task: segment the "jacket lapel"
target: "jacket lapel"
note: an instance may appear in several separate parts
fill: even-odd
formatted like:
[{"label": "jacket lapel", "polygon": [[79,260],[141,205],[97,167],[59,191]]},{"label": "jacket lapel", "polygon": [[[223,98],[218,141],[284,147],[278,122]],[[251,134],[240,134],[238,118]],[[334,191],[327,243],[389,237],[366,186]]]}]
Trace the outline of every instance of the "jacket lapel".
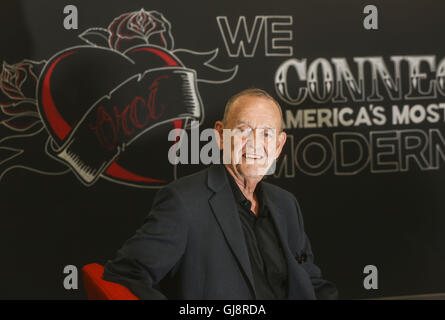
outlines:
[{"label": "jacket lapel", "polygon": [[209,200],[210,205],[226,239],[248,280],[254,294],[255,294],[255,290],[252,271],[247,248],[236,203],[230,186],[226,177],[225,168],[221,165],[214,165],[209,168],[208,179],[208,186],[215,192]]}]

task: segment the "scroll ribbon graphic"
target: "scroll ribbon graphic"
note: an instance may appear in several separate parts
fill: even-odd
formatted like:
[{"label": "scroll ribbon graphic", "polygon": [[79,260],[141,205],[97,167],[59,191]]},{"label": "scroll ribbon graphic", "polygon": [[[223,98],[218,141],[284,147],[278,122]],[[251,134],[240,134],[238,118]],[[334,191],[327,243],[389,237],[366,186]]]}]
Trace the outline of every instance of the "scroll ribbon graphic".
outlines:
[{"label": "scroll ribbon graphic", "polygon": [[[55,143],[50,143],[48,152],[61,161],[70,166],[79,178],[86,184],[92,184],[100,175],[130,144],[152,128],[163,123],[177,119],[194,118],[199,118],[201,112],[202,104],[196,89],[196,74],[194,70],[168,67],[149,70],[131,77],[102,98],[90,108],[72,131],[62,146],[57,147]],[[145,92],[145,96],[140,95]]]}]

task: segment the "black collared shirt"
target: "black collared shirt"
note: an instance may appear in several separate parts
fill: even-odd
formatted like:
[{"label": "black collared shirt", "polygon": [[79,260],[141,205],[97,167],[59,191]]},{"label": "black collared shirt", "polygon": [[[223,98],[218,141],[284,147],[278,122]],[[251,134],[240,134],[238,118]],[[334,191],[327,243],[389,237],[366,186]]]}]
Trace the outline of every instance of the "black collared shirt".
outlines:
[{"label": "black collared shirt", "polygon": [[272,299],[287,299],[287,266],[277,233],[269,211],[265,203],[261,182],[257,186],[255,191],[259,204],[258,217],[251,209],[251,202],[244,195],[229,172],[226,169],[226,173],[230,182],[235,199],[237,203],[242,227],[249,255],[253,275],[256,294],[256,298],[261,300]]}]

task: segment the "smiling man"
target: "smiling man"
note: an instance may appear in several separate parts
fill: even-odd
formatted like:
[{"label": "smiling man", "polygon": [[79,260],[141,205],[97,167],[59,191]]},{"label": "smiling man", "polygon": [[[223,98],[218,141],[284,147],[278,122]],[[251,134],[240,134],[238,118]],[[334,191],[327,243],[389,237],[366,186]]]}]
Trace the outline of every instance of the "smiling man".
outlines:
[{"label": "smiling man", "polygon": [[264,176],[273,172],[275,163],[286,141],[286,135],[283,131],[281,109],[278,103],[265,91],[258,89],[247,89],[230,98],[226,106],[223,120],[215,122],[215,129],[223,155],[224,164],[215,164],[204,170],[172,182],[157,193],[152,208],[143,225],[132,238],[128,240],[118,252],[116,258],[105,265],[104,279],[122,284],[139,297],[145,299],[169,298],[175,299],[337,299],[337,290],[333,284],[322,279],[321,271],[314,263],[309,241],[304,231],[303,221],[297,200],[292,194],[263,180]]}]

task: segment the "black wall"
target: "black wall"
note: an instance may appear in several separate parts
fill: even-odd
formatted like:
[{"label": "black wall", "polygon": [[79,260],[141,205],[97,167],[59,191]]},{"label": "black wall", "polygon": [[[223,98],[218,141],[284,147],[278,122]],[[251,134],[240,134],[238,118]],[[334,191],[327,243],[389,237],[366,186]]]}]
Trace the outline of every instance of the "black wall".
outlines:
[{"label": "black wall", "polygon": [[[364,105],[368,110],[370,104],[382,106],[388,120],[383,124],[310,128],[287,128],[286,132],[293,136],[294,151],[302,140],[321,135],[331,142],[336,132],[359,133],[369,141],[369,132],[388,131],[390,136],[400,138],[402,130],[425,133],[428,138],[418,157],[425,156],[429,162],[425,168],[410,157],[408,170],[379,173],[372,172],[370,162],[355,174],[336,175],[333,162],[325,172],[309,175],[293,164],[295,172],[266,178],[295,194],[302,208],[307,232],[311,240],[316,260],[326,277],[337,284],[342,298],[363,298],[441,292],[445,290],[444,230],[445,226],[443,192],[445,177],[439,137],[436,147],[428,135],[432,128],[444,136],[444,115],[438,113],[439,120],[397,125],[391,123],[391,106],[441,104],[445,99],[439,92],[435,97],[419,96],[415,99],[407,99],[410,77],[407,61],[401,63],[402,98],[398,100],[389,97],[380,78],[378,79],[383,101],[369,101],[372,73],[369,64],[364,69],[366,101],[353,101],[343,83],[346,102],[317,102],[309,98],[295,106],[283,100],[275,89],[275,72],[288,59],[307,59],[308,65],[318,58],[325,58],[334,69],[331,58],[345,58],[356,79],[358,70],[353,57],[381,57],[394,78],[393,56],[434,56],[436,68],[444,57],[443,30],[443,4],[438,1],[219,1],[39,1],[4,1],[0,6],[0,60],[12,66],[15,72],[28,60],[34,60],[33,69],[37,77],[51,57],[67,48],[87,44],[78,35],[93,27],[107,28],[113,19],[125,13],[158,10],[170,23],[175,48],[201,52],[219,50],[211,65],[224,69],[238,68],[233,79],[216,83],[211,82],[224,79],[228,73],[219,73],[197,62],[186,66],[197,71],[199,92],[204,110],[202,128],[212,127],[222,116],[226,98],[250,85],[266,89],[282,104],[283,112],[310,109],[351,107],[355,112]],[[158,185],[145,184],[136,186],[101,178],[87,187],[66,165],[51,158],[45,151],[45,144],[52,135],[51,130],[43,120],[34,91],[35,84],[19,82],[15,90],[34,100],[29,102],[34,110],[14,120],[3,109],[0,127],[0,191],[1,232],[0,298],[51,298],[74,299],[87,297],[80,282],[79,290],[65,290],[63,268],[68,265],[82,266],[92,262],[105,263],[137,228],[148,213]],[[280,43],[293,49],[292,56],[266,56],[263,29],[254,56],[229,57],[217,20],[217,16],[226,16],[233,31],[240,16],[245,16],[250,31],[256,16],[292,16],[292,25],[280,27],[291,31],[292,39]],[[139,169],[145,165],[171,180],[173,169],[156,152],[155,143],[148,133],[139,139],[148,147],[133,154],[143,159],[135,166]],[[379,286],[377,290],[364,290],[363,267],[374,264],[379,270]],[[378,7],[378,30],[365,30],[363,9],[369,3]],[[65,30],[63,8],[71,3],[78,8],[78,30]],[[178,165],[177,177],[199,170],[203,165]],[[3,105],[24,106],[22,98],[13,98],[2,91]],[[422,62],[421,69],[428,77],[422,84],[424,90],[437,73]],[[323,157],[315,144],[307,153],[315,163]],[[356,145],[344,153],[345,159],[357,159],[359,152]],[[288,81],[291,88],[305,84],[290,74]],[[285,151],[290,171],[292,163],[290,139]],[[432,167],[429,150],[439,155],[437,166]],[[402,152],[389,157],[401,167]],[[13,130],[6,122],[29,129]],[[158,136],[157,144],[167,143],[167,138]],[[97,74],[92,85],[103,80]],[[369,151],[376,147],[370,142],[366,147]],[[24,153],[11,159],[19,149]],[[21,135],[39,132],[29,138]]]}]

